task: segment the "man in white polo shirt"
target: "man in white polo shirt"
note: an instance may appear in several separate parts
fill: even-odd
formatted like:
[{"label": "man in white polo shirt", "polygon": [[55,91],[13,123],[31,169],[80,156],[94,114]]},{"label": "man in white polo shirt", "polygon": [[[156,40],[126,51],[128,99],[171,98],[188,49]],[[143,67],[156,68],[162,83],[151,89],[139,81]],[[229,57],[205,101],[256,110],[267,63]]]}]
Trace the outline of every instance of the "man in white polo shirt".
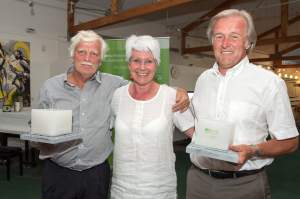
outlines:
[{"label": "man in white polo shirt", "polygon": [[235,126],[235,133],[233,143],[229,148],[239,154],[239,164],[233,164],[219,160],[191,154],[192,165],[188,173],[187,182],[187,199],[215,199],[219,198],[242,199],[262,199],[271,198],[268,180],[264,167],[272,163],[274,157],[295,151],[298,147],[298,134],[284,81],[275,74],[250,63],[247,55],[256,44],[256,34],[251,16],[245,11],[232,9],[222,11],[211,19],[207,33],[212,44],[216,62],[213,67],[201,74],[197,81],[192,102],[196,117],[195,122],[196,132],[199,119],[207,119],[233,122]]}]

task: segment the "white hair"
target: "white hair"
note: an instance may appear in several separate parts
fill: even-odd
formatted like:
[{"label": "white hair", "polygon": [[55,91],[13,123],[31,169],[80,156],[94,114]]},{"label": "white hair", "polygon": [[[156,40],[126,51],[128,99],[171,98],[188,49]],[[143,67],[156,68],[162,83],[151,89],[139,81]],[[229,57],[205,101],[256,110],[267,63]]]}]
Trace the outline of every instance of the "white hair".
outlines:
[{"label": "white hair", "polygon": [[160,46],[158,40],[152,37],[153,36],[145,35],[141,36],[131,35],[126,41],[126,60],[129,61],[131,57],[132,53],[132,50],[142,51],[145,52],[151,52],[158,65],[160,64]]},{"label": "white hair", "polygon": [[100,53],[100,59],[103,59],[106,53],[107,49],[107,45],[103,38],[95,32],[91,30],[81,30],[83,31],[79,31],[76,35],[71,38],[71,44],[69,48],[69,52],[71,57],[75,56],[74,55],[75,50],[78,44],[82,41],[86,42],[90,42],[99,41],[101,46],[101,49],[99,49]]},{"label": "white hair", "polygon": [[207,31],[207,35],[210,42],[212,43],[212,41],[213,29],[215,24],[218,20],[223,18],[235,16],[239,16],[243,18],[246,22],[247,26],[247,36],[249,44],[249,46],[247,49],[247,53],[251,52],[255,46],[256,44],[257,39],[257,35],[255,29],[252,17],[251,16],[248,12],[244,10],[232,9],[228,9],[220,12],[218,14],[211,18]]}]

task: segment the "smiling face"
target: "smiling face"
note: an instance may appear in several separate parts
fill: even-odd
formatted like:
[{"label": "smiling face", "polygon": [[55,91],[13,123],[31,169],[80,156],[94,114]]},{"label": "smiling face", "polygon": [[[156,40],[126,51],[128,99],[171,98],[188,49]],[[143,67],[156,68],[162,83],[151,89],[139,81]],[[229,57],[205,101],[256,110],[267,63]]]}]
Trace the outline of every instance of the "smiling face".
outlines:
[{"label": "smiling face", "polygon": [[153,80],[155,75],[157,65],[155,60],[151,52],[138,51],[133,49],[131,55],[131,57],[129,61],[129,68],[131,77],[133,81],[137,84],[141,86],[144,86],[149,84],[154,81]]},{"label": "smiling face", "polygon": [[219,69],[222,74],[225,74],[227,70],[231,68],[240,62],[246,55],[246,48],[248,47],[247,28],[247,24],[245,20],[240,16],[231,16],[229,17],[221,18],[217,20],[213,28],[213,32],[212,39],[214,54],[217,62],[219,66]]},{"label": "smiling face", "polygon": [[91,42],[81,41],[76,47],[74,52],[74,56],[73,59],[76,72],[80,73],[83,77],[88,78],[92,77],[94,75],[98,68],[101,60],[100,53],[101,46],[99,41],[95,41]]}]

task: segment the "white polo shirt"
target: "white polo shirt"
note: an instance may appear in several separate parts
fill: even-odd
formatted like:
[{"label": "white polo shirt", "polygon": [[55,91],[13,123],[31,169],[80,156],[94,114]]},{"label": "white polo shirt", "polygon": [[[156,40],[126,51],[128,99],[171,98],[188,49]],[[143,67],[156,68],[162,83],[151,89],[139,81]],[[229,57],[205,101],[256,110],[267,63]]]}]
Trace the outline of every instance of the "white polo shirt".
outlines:
[{"label": "white polo shirt", "polygon": [[[258,144],[266,141],[269,135],[273,138],[280,140],[286,139],[298,136],[298,133],[293,116],[285,82],[275,74],[269,71],[250,63],[248,57],[245,57],[239,64],[228,70],[225,76],[219,73],[217,63],[210,69],[201,74],[196,83],[194,95],[192,101],[196,117],[195,122],[196,130],[197,128],[197,119],[202,118],[206,119],[223,120],[235,123],[234,139],[233,144]],[[191,160],[197,167],[220,170],[249,170],[258,169],[272,163],[273,158],[256,158],[248,160],[241,168],[226,162],[201,156],[201,157],[191,153]]]}]

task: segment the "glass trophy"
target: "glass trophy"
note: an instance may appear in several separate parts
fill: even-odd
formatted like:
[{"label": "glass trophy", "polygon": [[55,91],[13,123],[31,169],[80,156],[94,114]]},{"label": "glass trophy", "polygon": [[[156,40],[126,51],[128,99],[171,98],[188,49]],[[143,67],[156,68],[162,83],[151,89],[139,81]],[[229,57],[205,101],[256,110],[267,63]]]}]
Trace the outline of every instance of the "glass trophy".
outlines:
[{"label": "glass trophy", "polygon": [[230,122],[218,120],[200,119],[196,119],[196,123],[195,132],[191,143],[187,146],[186,151],[188,153],[195,153],[198,155],[230,162],[237,163],[239,159],[238,153],[227,149],[233,141],[235,125]]}]

